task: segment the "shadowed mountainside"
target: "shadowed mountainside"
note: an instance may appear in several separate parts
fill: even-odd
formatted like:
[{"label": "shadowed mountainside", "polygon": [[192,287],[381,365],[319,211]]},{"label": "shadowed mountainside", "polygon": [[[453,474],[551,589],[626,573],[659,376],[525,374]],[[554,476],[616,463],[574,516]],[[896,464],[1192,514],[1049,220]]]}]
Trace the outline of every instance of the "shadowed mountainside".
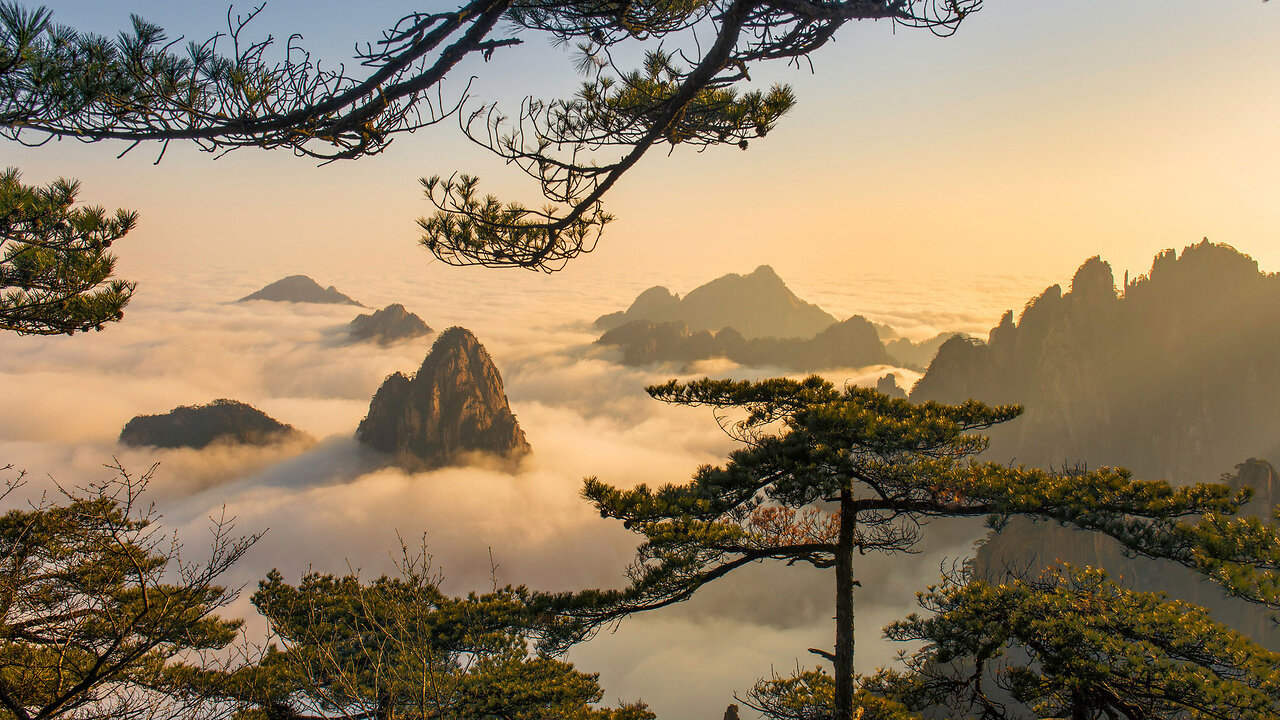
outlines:
[{"label": "shadowed mountainside", "polygon": [[248,404],[228,399],[218,399],[205,405],[181,406],[163,414],[133,417],[124,427],[119,437],[121,443],[132,446],[151,446],[165,448],[203,448],[214,443],[250,445],[267,445],[295,439],[310,439],[307,435],[289,425],[281,423]]},{"label": "shadowed mountainside", "polygon": [[596,320],[596,328],[610,330],[641,319],[655,323],[682,322],[693,332],[732,328],[746,338],[776,337],[780,338],[811,337],[835,323],[835,318],[817,306],[802,300],[793,293],[770,266],[764,265],[747,275],[728,274],[692,290],[683,298],[660,286],[651,288],[641,293],[626,311],[605,315]]},{"label": "shadowed mountainside", "polygon": [[879,339],[874,325],[860,315],[832,325],[811,338],[747,338],[729,326],[715,333],[705,330],[691,331],[685,323],[677,321],[666,322],[634,321],[605,332],[596,342],[601,345],[619,348],[622,352],[622,362],[627,365],[640,365],[656,362],[673,362],[688,363],[711,358],[726,358],[742,365],[777,367],[787,371],[804,372],[841,367],[862,367],[893,362]]},{"label": "shadowed mountainside", "polygon": [[596,343],[621,349],[623,364],[634,366],[657,362],[691,363],[712,358],[725,358],[745,366],[768,366],[794,372],[888,364],[900,365],[923,371],[943,342],[958,333],[945,333],[917,343],[899,336],[893,328],[856,315],[840,323],[823,310],[795,296],[770,266],[761,266],[748,275],[729,274],[696,288],[682,299],[664,287],[653,287],[641,294],[626,311],[601,316],[594,324],[605,331]]},{"label": "shadowed mountainside", "polygon": [[415,375],[410,377],[398,372],[387,378],[371,400],[368,414],[358,427],[357,438],[361,443],[393,456],[397,464],[409,470],[431,469],[459,463],[467,453],[481,452],[512,460],[518,459],[532,451],[509,405],[500,375],[488,353],[470,331],[460,327],[452,327],[441,333]]},{"label": "shadowed mountainside", "polygon": [[1179,483],[1213,479],[1241,458],[1280,456],[1280,434],[1274,426],[1274,409],[1280,405],[1280,373],[1275,372],[1280,350],[1280,276],[1260,272],[1256,261],[1230,247],[1204,241],[1175,254],[1172,249],[1157,256],[1149,274],[1126,282],[1122,293],[1117,293],[1110,265],[1095,257],[1080,266],[1066,294],[1055,284],[1027,305],[1016,324],[1008,312],[986,341],[958,338],[947,341],[911,394],[913,401],[961,402],[972,397],[988,403],[1020,403],[1027,409],[1021,418],[993,430],[989,458],[1042,466],[1079,463],[1126,466],[1139,477],[1165,478]]},{"label": "shadowed mountainside", "polygon": [[255,292],[242,298],[238,302],[254,300],[263,300],[279,302],[291,302],[333,304],[348,304],[363,307],[361,303],[341,293],[333,286],[324,288],[311,278],[304,275],[296,275],[286,277],[270,284]]},{"label": "shadowed mountainside", "polygon": [[914,342],[907,338],[897,337],[890,326],[877,326],[887,328],[891,337],[886,337],[885,331],[880,334],[886,350],[895,360],[905,366],[922,371],[930,365],[941,346],[954,337],[969,337],[961,333],[951,332],[941,333],[933,337],[918,342]]},{"label": "shadowed mountainside", "polygon": [[352,342],[375,341],[381,345],[388,345],[398,341],[422,336],[431,333],[432,329],[417,315],[408,311],[403,305],[397,303],[389,305],[372,313],[359,315],[351,321],[348,327],[348,336]]}]

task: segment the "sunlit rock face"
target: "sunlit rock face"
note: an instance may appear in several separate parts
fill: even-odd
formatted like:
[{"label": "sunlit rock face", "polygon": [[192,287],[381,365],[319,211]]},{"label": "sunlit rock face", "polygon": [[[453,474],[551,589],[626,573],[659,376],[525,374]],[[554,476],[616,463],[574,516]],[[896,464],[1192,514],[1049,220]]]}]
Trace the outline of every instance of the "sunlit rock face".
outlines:
[{"label": "sunlit rock face", "polygon": [[131,446],[149,446],[165,448],[203,448],[212,444],[253,445],[259,446],[300,439],[309,440],[308,436],[289,425],[280,422],[248,404],[228,399],[219,399],[204,405],[180,406],[167,413],[134,417],[124,427],[119,437],[120,443]]},{"label": "sunlit rock face", "polygon": [[349,304],[363,307],[362,304],[340,292],[333,286],[323,287],[310,277],[303,275],[293,275],[274,282],[251,294],[240,299],[239,302],[258,300],[285,302],[334,304]]},{"label": "sunlit rock face", "polygon": [[410,312],[402,305],[397,303],[389,305],[370,314],[362,314],[353,319],[348,327],[348,336],[352,342],[371,341],[384,345],[429,334],[432,330],[419,316]]},{"label": "sunlit rock face", "polygon": [[387,378],[372,399],[368,414],[356,430],[360,443],[393,456],[395,463],[408,470],[422,470],[463,463],[470,453],[483,453],[515,461],[532,451],[509,405],[500,375],[488,353],[471,332],[461,327],[454,327],[442,332],[413,378],[397,372]]},{"label": "sunlit rock face", "polygon": [[764,265],[747,275],[729,274],[693,289],[683,299],[664,287],[651,288],[640,295],[626,311],[612,313],[601,317],[595,322],[598,329],[609,330],[634,321],[644,320],[656,323],[683,322],[691,332],[706,331],[716,332],[731,327],[747,339],[767,337],[788,338],[810,338],[834,324],[836,319],[816,305],[806,302],[795,295],[770,266]]},{"label": "sunlit rock face", "polygon": [[1017,322],[1007,313],[985,342],[957,338],[947,341],[912,392],[911,399],[959,402],[972,398],[991,403],[1024,404],[1024,416],[993,430],[989,458],[1042,466],[1080,463],[1128,467],[1139,477],[1164,478],[1181,483],[1213,480],[1244,457],[1280,458],[1280,434],[1275,433],[1274,411],[1280,404],[1280,374],[1275,371],[1280,351],[1280,276],[1260,272],[1255,260],[1227,246],[1203,242],[1176,253],[1171,250],[1158,255],[1149,274],[1124,281],[1119,293],[1109,265],[1096,257],[1078,270],[1067,293],[1053,285],[1026,306]]}]

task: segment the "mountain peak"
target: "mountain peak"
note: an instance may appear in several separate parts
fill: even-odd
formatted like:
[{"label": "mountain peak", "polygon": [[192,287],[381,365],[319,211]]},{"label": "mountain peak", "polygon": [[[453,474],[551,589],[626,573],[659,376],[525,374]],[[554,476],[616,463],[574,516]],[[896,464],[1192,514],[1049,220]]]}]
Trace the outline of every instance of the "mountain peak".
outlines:
[{"label": "mountain peak", "polygon": [[767,337],[790,338],[811,338],[836,323],[836,319],[818,307],[797,297],[769,265],[761,265],[748,275],[727,274],[693,289],[682,298],[664,287],[651,288],[640,295],[626,311],[603,316],[596,321],[597,328],[609,330],[637,320],[644,320],[656,323],[684,322],[692,332],[706,331],[717,332],[730,327],[749,339]]},{"label": "mountain peak", "polygon": [[266,445],[307,436],[289,425],[279,422],[260,410],[245,403],[225,398],[216,400],[204,405],[180,406],[166,413],[133,417],[123,428],[119,437],[121,443],[132,446],[150,446],[166,448],[202,448],[215,443],[246,445]]},{"label": "mountain peak", "polygon": [[530,452],[530,445],[509,406],[498,370],[486,350],[468,329],[452,326],[439,336],[412,379],[398,372],[387,378],[372,399],[368,414],[357,429],[357,438],[364,444],[394,456],[397,464],[409,470],[431,469],[463,462],[465,454],[476,452],[487,453],[515,461]]},{"label": "mountain peak", "polygon": [[327,288],[323,287],[313,279],[305,275],[291,275],[274,282],[240,299],[239,302],[255,300],[263,300],[279,302],[298,302],[328,304],[349,304],[363,307],[362,304],[340,292],[332,285]]},{"label": "mountain peak", "polygon": [[395,303],[369,314],[362,314],[353,319],[347,329],[352,341],[375,340],[382,345],[388,345],[397,341],[429,334],[432,330],[419,316],[410,312],[401,304]]}]

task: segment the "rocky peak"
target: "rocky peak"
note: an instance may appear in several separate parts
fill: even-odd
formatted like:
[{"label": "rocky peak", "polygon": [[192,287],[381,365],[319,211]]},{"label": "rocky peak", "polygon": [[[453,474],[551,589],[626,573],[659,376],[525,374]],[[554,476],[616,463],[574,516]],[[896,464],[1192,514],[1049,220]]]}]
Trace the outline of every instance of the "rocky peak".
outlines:
[{"label": "rocky peak", "polygon": [[1116,293],[1113,271],[1109,263],[1104,261],[1098,256],[1094,256],[1081,265],[1073,277],[1071,284],[1070,296],[1077,302],[1089,304],[1096,304],[1116,300]]},{"label": "rocky peak", "polygon": [[877,380],[876,391],[888,397],[898,399],[907,399],[907,392],[897,384],[897,374],[890,373],[883,376]]},{"label": "rocky peak", "polygon": [[410,312],[402,305],[397,303],[389,305],[370,314],[362,314],[353,319],[348,327],[349,338],[354,341],[373,340],[383,345],[428,334],[432,331],[420,317]]},{"label": "rocky peak", "polygon": [[357,437],[363,444],[394,456],[396,463],[410,470],[428,469],[461,463],[466,453],[479,452],[514,460],[528,454],[531,449],[508,403],[500,375],[488,353],[471,332],[460,326],[442,332],[412,379],[398,372],[387,378],[372,399],[368,414],[357,429]]}]

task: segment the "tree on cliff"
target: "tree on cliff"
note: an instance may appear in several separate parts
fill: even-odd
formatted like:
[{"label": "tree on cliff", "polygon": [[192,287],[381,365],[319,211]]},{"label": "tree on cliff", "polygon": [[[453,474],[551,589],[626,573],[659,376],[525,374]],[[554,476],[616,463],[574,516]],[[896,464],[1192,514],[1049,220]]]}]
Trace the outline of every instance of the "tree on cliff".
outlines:
[{"label": "tree on cliff", "polygon": [[[31,144],[62,136],[88,141],[188,141],[214,153],[242,147],[285,148],[297,154],[325,159],[356,158],[382,151],[396,134],[417,130],[458,114],[465,134],[535,180],[549,206],[537,209],[479,194],[477,179],[464,175],[422,181],[436,214],[422,220],[424,245],[445,262],[552,269],[592,247],[610,217],[600,205],[604,194],[653,147],[732,145],[746,148],[749,141],[765,135],[795,102],[790,88],[750,89],[752,67],[773,59],[802,64],[851,20],[881,20],[949,35],[981,0],[717,0],[600,2],[596,0],[471,0],[451,12],[413,12],[394,23],[378,41],[357,50],[359,75],[322,65],[290,37],[282,60],[271,59],[272,38],[253,40],[245,28],[263,8],[228,20],[228,31],[178,50],[161,28],[134,17],[132,30],[112,40],[52,24],[49,11],[0,3],[0,135]],[[465,108],[466,90],[455,100],[445,99],[439,83],[465,59],[485,58],[522,41],[521,32],[545,33],[554,43],[575,47],[585,80],[573,98],[524,101],[512,123],[494,107]],[[634,53],[644,57],[638,69],[616,67],[613,58]]]},{"label": "tree on cliff", "polygon": [[723,467],[700,467],[690,484],[620,490],[591,477],[583,491],[605,517],[617,518],[644,538],[626,590],[583,593],[568,600],[567,612],[590,624],[607,622],[633,612],[658,608],[688,599],[702,586],[749,563],[772,560],[832,569],[835,574],[835,651],[812,650],[834,663],[834,718],[851,720],[855,703],[854,628],[854,554],[910,552],[921,541],[923,524],[933,518],[988,516],[998,525],[1013,514],[1050,520],[1112,535],[1134,552],[1190,561],[1200,537],[1178,519],[1208,513],[1235,513],[1249,494],[1232,495],[1225,486],[1203,484],[1175,489],[1163,482],[1133,480],[1125,470],[1106,469],[1068,474],[974,462],[972,458],[986,447],[986,437],[974,432],[1015,418],[1021,410],[1015,406],[915,404],[856,387],[841,391],[815,376],[803,381],[776,379],[759,382],[703,381],[649,387],[655,399],[686,405],[708,405],[722,412],[745,411],[745,419],[728,426],[746,446],[733,452]]},{"label": "tree on cliff", "polygon": [[532,594],[521,587],[494,588],[493,592],[458,598],[443,594],[424,548],[420,554],[403,550],[396,575],[367,582],[354,575],[308,574],[294,587],[274,571],[260,584],[252,603],[267,619],[278,643],[255,665],[230,674],[205,677],[217,694],[248,707],[242,718],[388,720],[395,718],[550,720],[653,720],[654,716],[640,703],[612,708],[593,708],[603,695],[595,675],[579,672],[571,664],[529,651],[543,623]]},{"label": "tree on cliff", "polygon": [[103,328],[104,323],[119,321],[135,287],[133,283],[113,278],[115,259],[108,249],[135,226],[137,215],[120,209],[112,216],[100,207],[73,207],[80,188],[76,181],[58,180],[45,187],[23,186],[19,172],[12,168],[0,173],[0,331],[47,335]]},{"label": "tree on cliff", "polygon": [[[26,510],[14,509],[0,516],[0,709],[0,716],[24,720],[70,717],[86,720],[151,716],[184,693],[171,677],[202,651],[220,649],[233,640],[241,621],[220,619],[214,613],[237,596],[214,582],[242,557],[258,536],[234,538],[229,522],[215,523],[208,561],[202,564],[182,560],[177,542],[157,529],[155,513],[139,500],[149,477],[134,478],[117,467],[118,479],[79,490],[64,490],[65,505],[42,502]],[[22,485],[20,480],[8,482],[6,496]]]}]

